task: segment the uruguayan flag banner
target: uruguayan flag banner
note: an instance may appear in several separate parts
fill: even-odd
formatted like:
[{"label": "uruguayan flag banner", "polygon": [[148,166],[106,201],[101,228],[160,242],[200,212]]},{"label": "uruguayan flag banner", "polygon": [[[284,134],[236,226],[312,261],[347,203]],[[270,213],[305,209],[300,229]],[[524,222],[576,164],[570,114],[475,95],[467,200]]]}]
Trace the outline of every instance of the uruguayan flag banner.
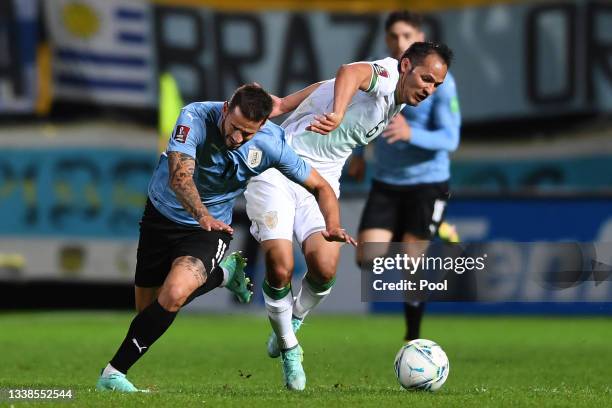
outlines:
[{"label": "uruguayan flag banner", "polygon": [[57,0],[45,2],[49,29],[53,46],[54,95],[60,99],[87,101],[106,104],[142,107],[154,106],[156,99],[156,72],[155,68],[151,11],[149,4],[145,1],[91,0]]},{"label": "uruguayan flag banner", "polygon": [[36,48],[37,44],[39,15],[36,0],[0,0],[0,113],[29,113],[34,112],[37,95],[37,81]]}]

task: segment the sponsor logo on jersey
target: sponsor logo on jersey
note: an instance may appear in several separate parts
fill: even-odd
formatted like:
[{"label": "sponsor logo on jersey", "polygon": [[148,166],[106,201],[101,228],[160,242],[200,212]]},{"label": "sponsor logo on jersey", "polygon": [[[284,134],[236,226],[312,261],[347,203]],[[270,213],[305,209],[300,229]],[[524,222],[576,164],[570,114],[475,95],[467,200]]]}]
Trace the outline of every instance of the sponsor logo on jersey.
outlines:
[{"label": "sponsor logo on jersey", "polygon": [[377,64],[373,64],[373,68],[377,75],[387,78],[389,78],[389,72],[383,67]]},{"label": "sponsor logo on jersey", "polygon": [[174,135],[174,140],[180,143],[185,143],[187,139],[189,131],[190,131],[190,127],[183,125],[177,125]]},{"label": "sponsor logo on jersey", "polygon": [[263,152],[259,149],[254,148],[250,148],[248,152],[247,160],[247,164],[250,168],[254,168],[258,166],[261,162],[263,154]]}]

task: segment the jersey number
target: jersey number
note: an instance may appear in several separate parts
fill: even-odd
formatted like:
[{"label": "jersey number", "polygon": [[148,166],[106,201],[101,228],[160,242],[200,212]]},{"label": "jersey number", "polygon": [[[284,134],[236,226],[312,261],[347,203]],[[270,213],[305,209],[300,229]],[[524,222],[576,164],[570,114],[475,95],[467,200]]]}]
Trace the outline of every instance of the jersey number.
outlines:
[{"label": "jersey number", "polygon": [[385,124],[385,120],[381,120],[379,123],[366,134],[366,139],[368,143],[372,137],[373,138],[378,135],[380,127]]}]

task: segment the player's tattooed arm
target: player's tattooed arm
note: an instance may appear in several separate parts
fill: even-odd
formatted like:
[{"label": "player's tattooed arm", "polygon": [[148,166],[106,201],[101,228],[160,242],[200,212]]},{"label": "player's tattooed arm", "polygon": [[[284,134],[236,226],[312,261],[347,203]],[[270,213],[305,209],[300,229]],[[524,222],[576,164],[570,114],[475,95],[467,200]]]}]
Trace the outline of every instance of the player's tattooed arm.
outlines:
[{"label": "player's tattooed arm", "polygon": [[199,220],[203,216],[208,214],[208,212],[202,203],[193,179],[195,168],[195,159],[187,154],[179,152],[168,152],[169,178],[169,182],[170,186],[185,209],[192,215],[195,220]]},{"label": "player's tattooed arm", "polygon": [[207,231],[214,230],[224,230],[232,233],[233,231],[231,227],[212,217],[202,202],[193,178],[195,167],[195,159],[186,153],[172,151],[168,153],[169,179],[169,185],[176,195],[185,210],[190,213],[195,220]]}]

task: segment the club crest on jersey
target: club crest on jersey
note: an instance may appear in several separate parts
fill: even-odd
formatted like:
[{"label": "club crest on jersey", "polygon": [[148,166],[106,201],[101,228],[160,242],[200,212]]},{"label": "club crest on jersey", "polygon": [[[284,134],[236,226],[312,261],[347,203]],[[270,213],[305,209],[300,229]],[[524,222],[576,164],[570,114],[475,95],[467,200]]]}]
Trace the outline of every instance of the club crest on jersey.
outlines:
[{"label": "club crest on jersey", "polygon": [[275,229],[278,224],[278,215],[277,211],[268,211],[270,212],[266,212],[263,216],[263,220],[266,227],[270,230],[271,230]]},{"label": "club crest on jersey", "polygon": [[389,74],[387,70],[383,67],[377,64],[373,64],[373,68],[377,75],[387,78],[389,78]]},{"label": "club crest on jersey", "polygon": [[174,135],[174,140],[180,143],[185,143],[187,139],[189,131],[190,131],[190,127],[183,125],[177,125]]},{"label": "club crest on jersey", "polygon": [[254,148],[250,148],[248,152],[247,160],[247,164],[250,168],[254,168],[258,166],[261,162],[263,154],[263,153],[260,149]]}]

